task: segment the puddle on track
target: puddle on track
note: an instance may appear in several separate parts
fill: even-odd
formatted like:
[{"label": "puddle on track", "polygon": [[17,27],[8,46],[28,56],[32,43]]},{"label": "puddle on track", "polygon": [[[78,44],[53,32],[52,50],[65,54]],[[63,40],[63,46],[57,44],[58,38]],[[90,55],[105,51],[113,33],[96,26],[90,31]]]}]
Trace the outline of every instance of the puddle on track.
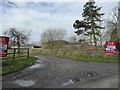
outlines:
[{"label": "puddle on track", "polygon": [[72,84],[76,83],[71,79],[67,82],[62,84],[63,86],[67,86],[71,84]]},{"label": "puddle on track", "polygon": [[35,82],[31,80],[16,80],[15,83],[16,84],[23,87],[27,87],[35,85]]},{"label": "puddle on track", "polygon": [[44,61],[37,60],[36,62],[38,63],[42,63]]},{"label": "puddle on track", "polygon": [[43,64],[35,64],[27,68],[29,69],[33,69],[40,68],[44,66]]}]

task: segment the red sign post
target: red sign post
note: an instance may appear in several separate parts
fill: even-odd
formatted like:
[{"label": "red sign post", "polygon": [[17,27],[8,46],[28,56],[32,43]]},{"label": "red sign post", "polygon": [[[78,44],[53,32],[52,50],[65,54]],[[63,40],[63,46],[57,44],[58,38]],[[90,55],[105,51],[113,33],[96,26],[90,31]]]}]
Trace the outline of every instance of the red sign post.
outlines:
[{"label": "red sign post", "polygon": [[104,52],[109,53],[116,53],[116,42],[108,41],[106,43],[106,51]]},{"label": "red sign post", "polygon": [[9,37],[0,36],[0,57],[6,57],[7,55],[8,45],[9,41]]}]

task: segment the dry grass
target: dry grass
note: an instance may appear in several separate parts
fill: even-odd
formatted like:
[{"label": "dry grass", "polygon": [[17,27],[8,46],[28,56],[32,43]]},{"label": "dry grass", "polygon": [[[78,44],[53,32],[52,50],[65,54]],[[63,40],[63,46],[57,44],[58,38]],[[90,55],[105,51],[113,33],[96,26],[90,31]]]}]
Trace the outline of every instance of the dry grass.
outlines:
[{"label": "dry grass", "polygon": [[112,54],[106,53],[105,52],[105,48],[103,47],[104,48],[100,48],[96,49],[95,47],[83,47],[69,46],[70,47],[65,47],[61,49],[41,49],[43,48],[39,49],[31,49],[30,51],[34,53],[44,54],[51,55],[62,55],[60,56],[65,55],[70,55],[68,56],[73,55],[71,56],[78,55],[85,55],[87,58],[87,56],[91,57],[95,58],[93,57],[98,57],[112,59],[116,59],[117,57],[117,52],[116,54],[110,53]]}]

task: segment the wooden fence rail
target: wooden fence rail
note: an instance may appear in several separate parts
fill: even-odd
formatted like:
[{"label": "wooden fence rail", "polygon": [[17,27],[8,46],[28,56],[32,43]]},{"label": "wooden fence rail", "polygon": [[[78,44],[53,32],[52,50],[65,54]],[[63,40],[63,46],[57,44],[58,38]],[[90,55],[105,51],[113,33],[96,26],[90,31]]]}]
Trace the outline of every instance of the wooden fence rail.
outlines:
[{"label": "wooden fence rail", "polygon": [[13,49],[8,49],[7,57],[1,57],[0,60],[11,59],[20,58],[21,57],[25,57],[29,58],[29,48],[20,48],[20,52],[18,52],[18,48],[11,48]]}]

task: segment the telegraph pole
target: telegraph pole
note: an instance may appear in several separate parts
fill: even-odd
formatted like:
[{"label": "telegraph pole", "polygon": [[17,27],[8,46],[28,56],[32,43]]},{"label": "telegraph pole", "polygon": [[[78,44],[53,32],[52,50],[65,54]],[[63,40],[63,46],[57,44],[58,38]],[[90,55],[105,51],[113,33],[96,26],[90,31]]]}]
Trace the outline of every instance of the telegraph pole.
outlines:
[{"label": "telegraph pole", "polygon": [[118,22],[117,27],[118,25],[117,32],[118,42],[117,43],[118,55],[118,59],[120,59],[120,0],[118,3]]}]

